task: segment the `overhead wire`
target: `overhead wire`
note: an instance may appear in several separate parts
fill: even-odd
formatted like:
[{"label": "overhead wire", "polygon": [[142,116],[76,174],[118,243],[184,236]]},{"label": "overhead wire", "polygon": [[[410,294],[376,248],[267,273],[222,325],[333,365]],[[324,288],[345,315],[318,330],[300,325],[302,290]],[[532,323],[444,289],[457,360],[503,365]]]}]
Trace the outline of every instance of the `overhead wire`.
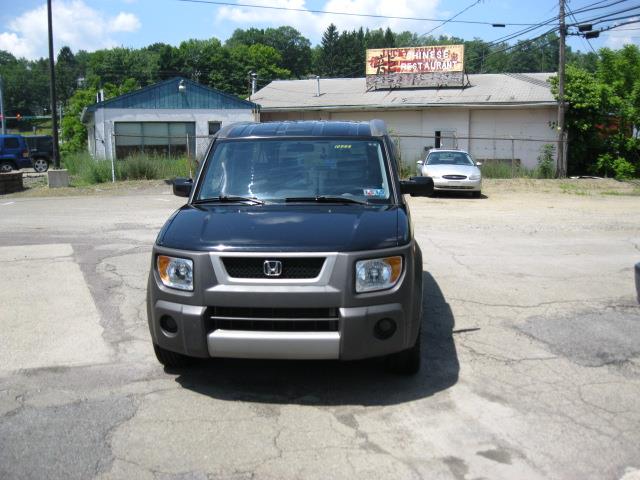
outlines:
[{"label": "overhead wire", "polygon": [[434,27],[427,32],[420,36],[421,37],[425,37],[446,24],[451,22],[456,18],[475,6],[482,2],[484,0],[477,0],[475,1],[453,16]]},{"label": "overhead wire", "polygon": [[[313,13],[348,16],[389,19],[419,21],[442,22],[448,19],[434,18],[395,16],[346,12],[331,11],[323,10],[276,6],[268,5],[260,5],[214,0],[175,0],[180,2],[238,7],[265,9],[285,11],[293,11],[305,13]],[[493,25],[499,22],[495,22],[471,20],[450,20],[450,23],[475,24],[480,25]],[[529,26],[534,24],[528,23],[522,23],[514,22],[508,23],[500,22],[507,26]]]},{"label": "overhead wire", "polygon": [[[588,46],[592,51],[592,52],[597,54],[596,50],[594,48],[589,39],[587,39],[582,35],[580,35],[582,42]],[[577,20],[574,14],[570,8],[568,4],[566,4],[566,6],[567,10],[572,18],[577,22]]]}]

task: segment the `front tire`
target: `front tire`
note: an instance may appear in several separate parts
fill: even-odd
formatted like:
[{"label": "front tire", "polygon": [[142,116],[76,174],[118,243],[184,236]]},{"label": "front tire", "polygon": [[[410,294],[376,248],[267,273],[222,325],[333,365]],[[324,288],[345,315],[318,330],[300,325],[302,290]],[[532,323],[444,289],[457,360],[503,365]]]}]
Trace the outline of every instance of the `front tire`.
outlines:
[{"label": "front tire", "polygon": [[13,165],[9,162],[0,162],[0,173],[8,173],[12,171],[13,171]]},{"label": "front tire", "polygon": [[472,196],[475,198],[481,198],[482,194],[481,196],[481,191],[474,191],[476,192],[472,192]]},{"label": "front tire", "polygon": [[187,367],[193,363],[193,358],[174,352],[164,349],[155,344],[153,344],[155,354],[157,359],[164,367],[169,368],[176,368]]},{"label": "front tire", "polygon": [[49,167],[49,165],[45,158],[38,158],[33,161],[33,166],[34,170],[38,173],[43,173],[47,171]]},{"label": "front tire", "polygon": [[415,343],[412,347],[406,350],[393,354],[388,357],[390,367],[393,372],[403,375],[414,375],[419,372],[421,365],[421,335],[419,332]]}]

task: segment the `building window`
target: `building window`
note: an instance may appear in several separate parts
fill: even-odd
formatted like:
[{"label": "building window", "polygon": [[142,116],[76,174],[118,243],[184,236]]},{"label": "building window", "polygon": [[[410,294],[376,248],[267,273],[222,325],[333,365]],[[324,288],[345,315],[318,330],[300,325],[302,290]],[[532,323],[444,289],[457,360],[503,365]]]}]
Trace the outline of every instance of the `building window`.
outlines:
[{"label": "building window", "polygon": [[214,135],[220,130],[221,126],[221,122],[219,121],[211,121],[209,122],[208,123],[208,135],[210,136]]},{"label": "building window", "polygon": [[115,122],[115,131],[116,159],[122,159],[137,153],[168,156],[195,155],[195,122]]}]

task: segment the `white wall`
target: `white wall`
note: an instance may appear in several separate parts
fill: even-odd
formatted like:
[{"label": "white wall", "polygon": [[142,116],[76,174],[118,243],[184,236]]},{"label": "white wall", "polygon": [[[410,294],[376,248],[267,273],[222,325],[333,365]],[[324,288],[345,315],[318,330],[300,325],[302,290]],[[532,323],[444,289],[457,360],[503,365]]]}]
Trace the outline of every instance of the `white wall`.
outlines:
[{"label": "white wall", "polygon": [[499,159],[510,160],[512,156],[527,168],[533,168],[537,166],[537,160],[541,147],[546,143],[554,143],[556,139],[556,134],[549,123],[556,121],[556,110],[552,108],[539,109],[520,109],[514,110],[504,109],[471,110],[471,137],[506,137],[540,139],[542,141],[531,141],[513,140],[515,141],[472,139],[469,152],[477,159]]},{"label": "white wall", "polygon": [[[327,111],[275,112],[261,112],[261,121],[282,120],[339,120],[366,121],[376,118],[384,120],[392,133],[397,134],[419,135],[423,138],[414,138],[400,137],[400,147],[404,163],[413,163],[425,155],[424,148],[435,145],[435,131],[454,132],[457,137],[497,137],[538,138],[545,141],[536,142],[514,141],[514,155],[525,167],[532,168],[536,166],[540,147],[545,143],[552,143],[555,139],[555,133],[550,127],[549,123],[555,120],[556,111],[553,107],[537,108],[528,107],[485,109],[455,108],[438,107],[413,110]],[[457,147],[467,150],[478,159],[511,159],[511,141],[479,140],[464,138],[456,138]]]},{"label": "white wall", "polygon": [[[213,110],[200,109],[196,110],[170,109],[106,109],[100,108],[94,114],[95,130],[95,157],[110,159],[115,149],[115,143],[113,135],[114,129],[114,122],[195,122],[196,137],[203,137],[196,140],[196,157],[202,156],[209,143],[206,138],[208,134],[208,121],[220,121],[223,127],[230,123],[242,121],[256,121],[260,119],[249,109],[235,109]],[[88,127],[88,135],[92,135],[92,129]],[[92,139],[89,139],[89,145],[92,146]],[[90,153],[94,153],[90,148]]]}]

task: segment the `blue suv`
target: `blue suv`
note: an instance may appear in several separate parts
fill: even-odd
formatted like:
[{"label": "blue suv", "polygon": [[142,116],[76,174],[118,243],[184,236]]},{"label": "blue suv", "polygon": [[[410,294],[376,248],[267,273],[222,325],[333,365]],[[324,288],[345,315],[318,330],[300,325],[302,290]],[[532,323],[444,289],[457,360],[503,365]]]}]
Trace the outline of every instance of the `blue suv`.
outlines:
[{"label": "blue suv", "polygon": [[0,173],[10,172],[15,169],[28,168],[32,168],[32,161],[30,155],[29,149],[24,138],[20,135],[8,135],[0,135]]}]

